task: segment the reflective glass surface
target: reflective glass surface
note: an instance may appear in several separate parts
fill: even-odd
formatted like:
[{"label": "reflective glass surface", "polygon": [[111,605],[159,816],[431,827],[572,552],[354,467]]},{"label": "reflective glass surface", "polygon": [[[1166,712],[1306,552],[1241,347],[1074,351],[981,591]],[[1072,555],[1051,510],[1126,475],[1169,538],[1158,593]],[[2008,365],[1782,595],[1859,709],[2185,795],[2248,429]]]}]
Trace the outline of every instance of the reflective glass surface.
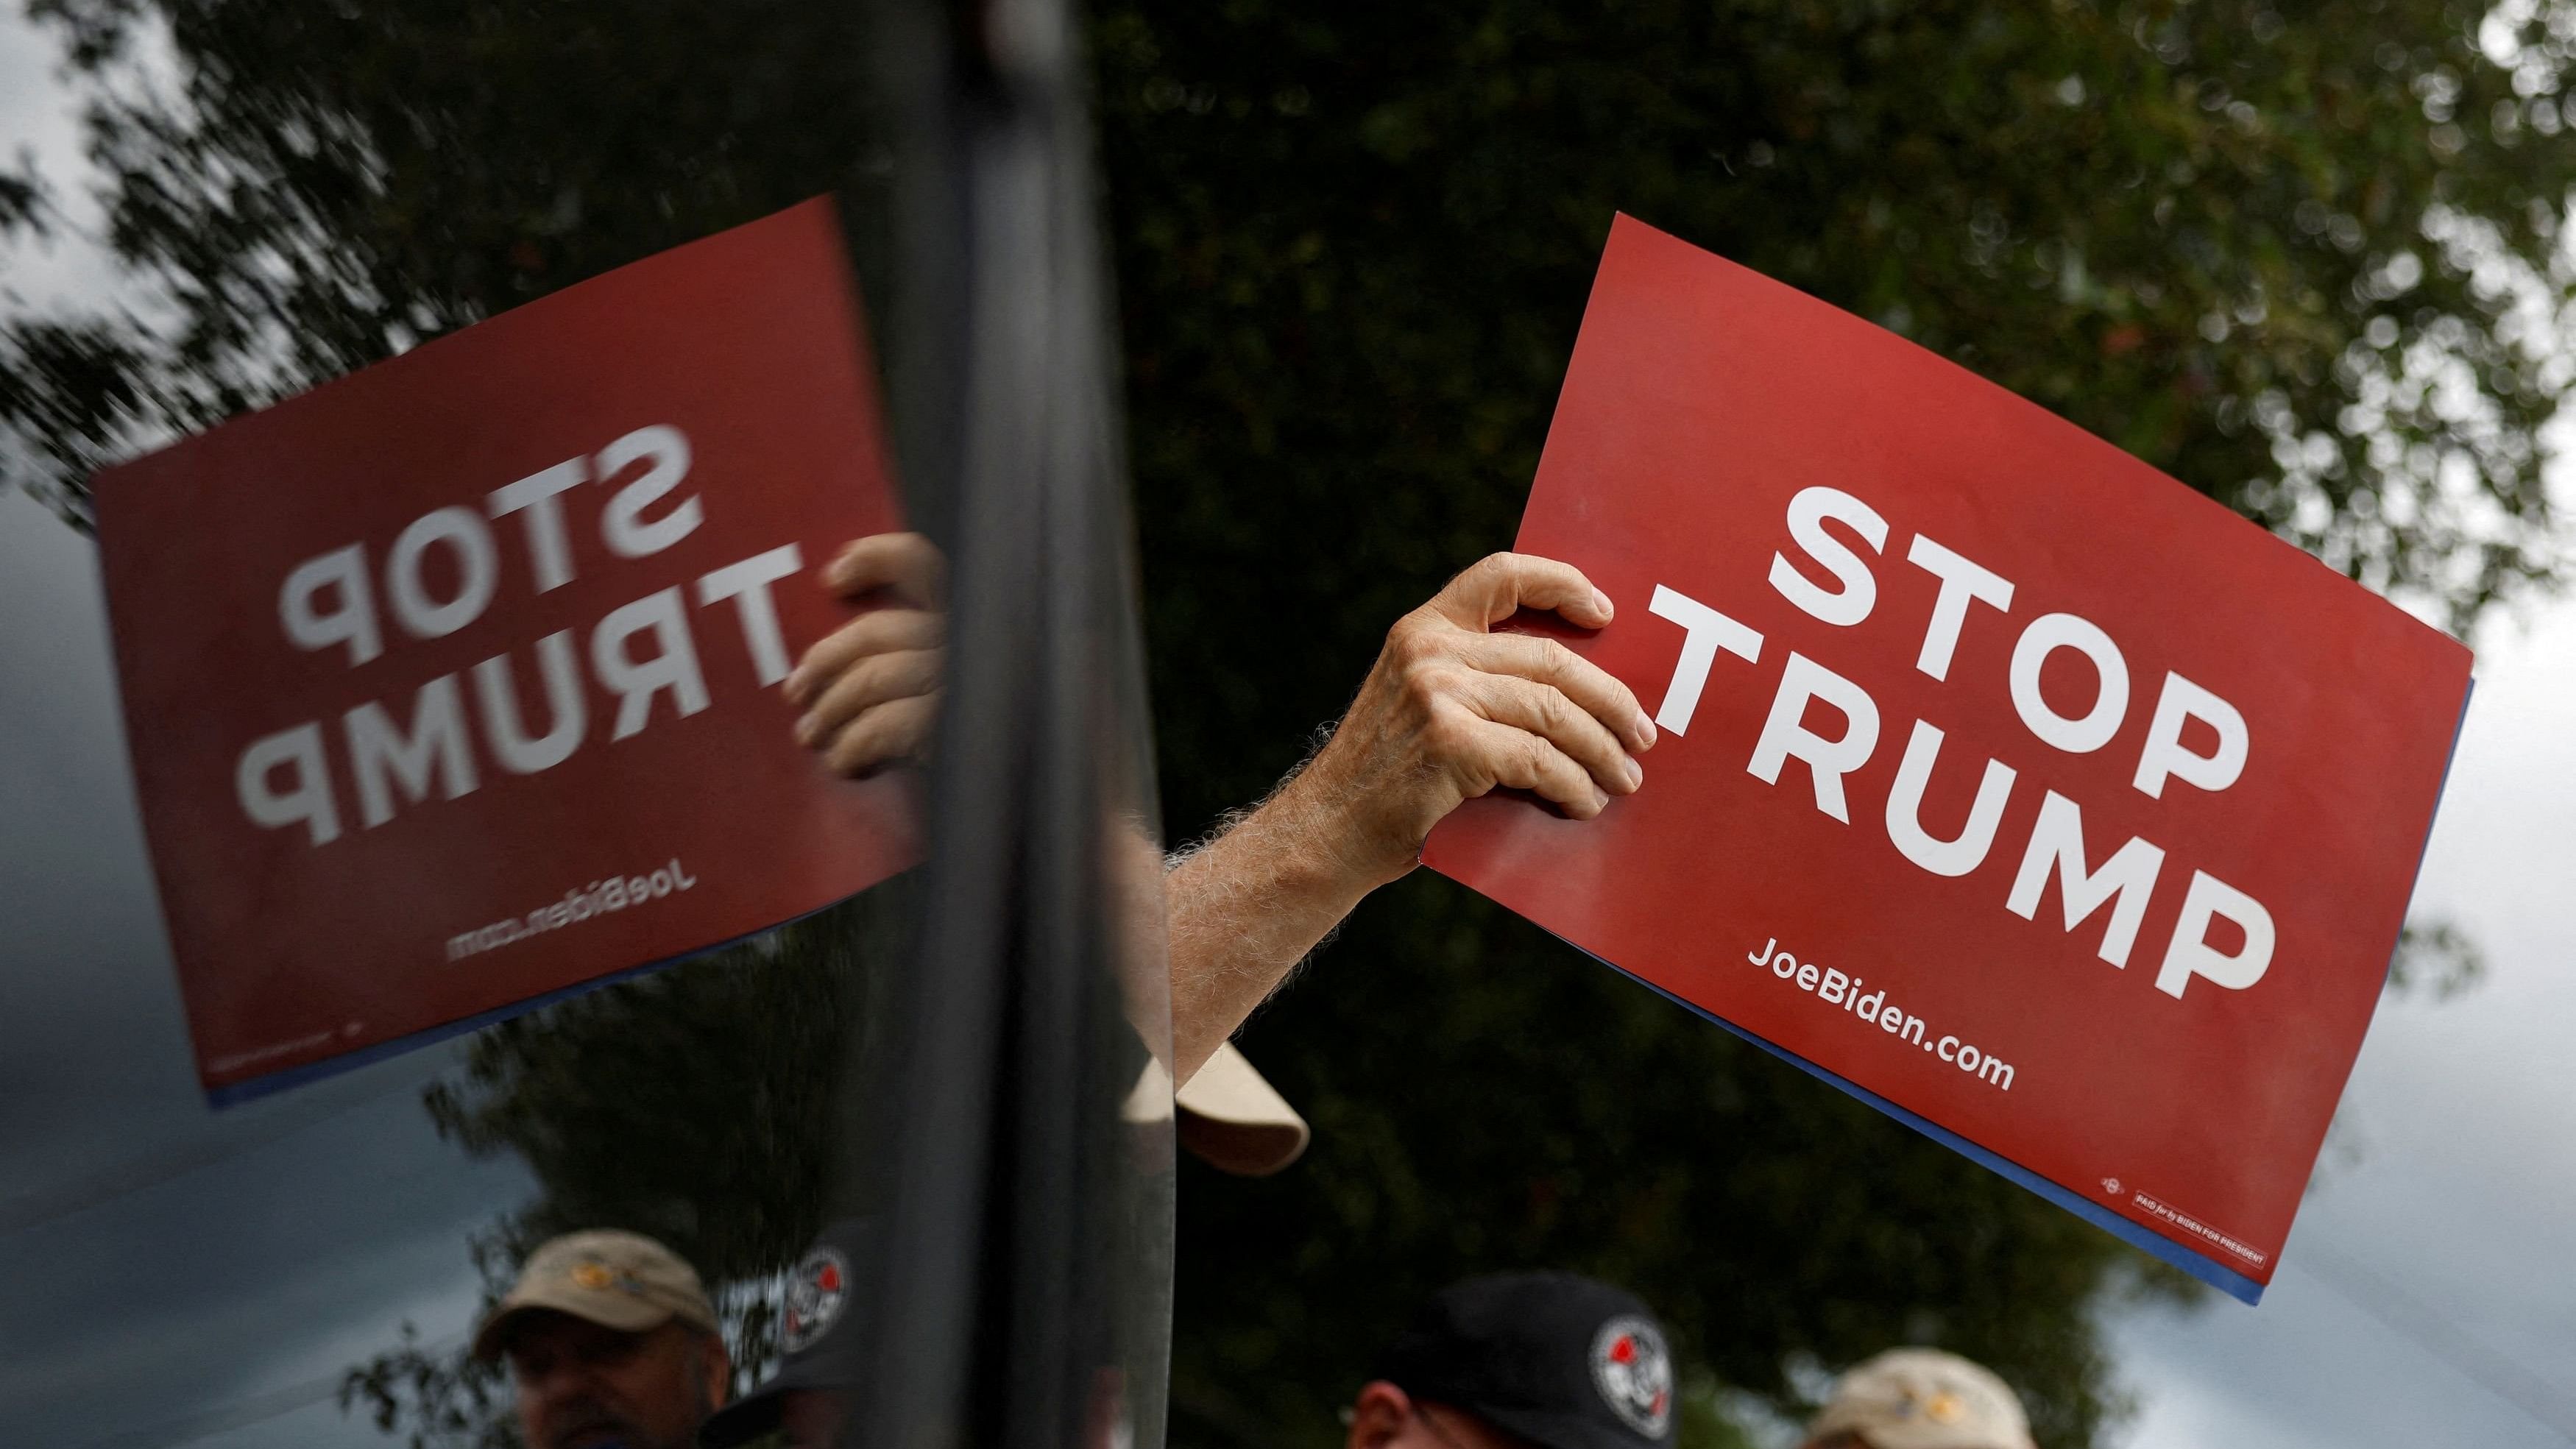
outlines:
[{"label": "reflective glass surface", "polygon": [[[0,141],[42,161],[42,192],[0,187],[8,264],[0,362],[0,515],[0,1247],[0,1418],[11,1441],[79,1446],[517,1445],[532,1367],[476,1360],[471,1334],[536,1245],[576,1229],[631,1229],[665,1244],[705,1279],[731,1364],[701,1407],[760,1388],[794,1347],[831,1361],[829,1409],[792,1408],[758,1431],[821,1437],[863,1414],[888,1266],[913,1250],[904,1171],[944,1172],[977,1188],[945,1355],[1012,1340],[1061,1383],[1049,1401],[1010,1410],[1045,1442],[1159,1443],[1170,1258],[1171,1123],[1161,886],[1120,495],[1101,456],[1064,471],[1057,504],[1089,515],[1037,577],[950,632],[949,600],[992,594],[949,450],[968,404],[942,381],[976,365],[965,278],[909,279],[906,229],[975,163],[918,143],[897,101],[937,111],[946,32],[867,5],[262,4],[64,4],[0,23]],[[911,538],[839,608],[917,621],[831,658],[835,679],[879,659],[864,701],[834,710],[818,688],[775,703],[781,740],[814,713],[813,790],[872,790],[906,809],[926,861],[812,915],[670,964],[217,1106],[201,1088],[140,813],[123,719],[93,537],[92,471],[363,369],[591,277],[828,195],[870,320],[869,409],[885,409]],[[1090,659],[1071,692],[951,689],[988,643],[1047,639]],[[531,1422],[541,1443],[681,1449],[661,1418],[608,1392]],[[544,952],[611,908],[596,882],[552,898],[463,955]],[[953,1027],[958,1055],[915,1033],[945,970],[989,985]],[[785,824],[728,868],[815,877],[814,841]],[[970,1131],[924,1144],[925,1089],[967,1086]],[[581,749],[614,748],[622,696],[595,693]],[[1017,740],[1019,764],[981,786],[980,738]],[[977,940],[934,907],[966,899],[1001,933]],[[403,801],[428,801],[427,767],[387,767]],[[821,1233],[848,1266],[822,1282],[807,1251]],[[719,781],[740,762],[710,749],[687,769]],[[383,887],[436,903],[436,872]],[[820,589],[825,558],[776,587]],[[473,736],[482,770],[500,773],[499,744]],[[392,971],[354,951],[334,972]],[[987,676],[1042,677],[999,657]]]}]

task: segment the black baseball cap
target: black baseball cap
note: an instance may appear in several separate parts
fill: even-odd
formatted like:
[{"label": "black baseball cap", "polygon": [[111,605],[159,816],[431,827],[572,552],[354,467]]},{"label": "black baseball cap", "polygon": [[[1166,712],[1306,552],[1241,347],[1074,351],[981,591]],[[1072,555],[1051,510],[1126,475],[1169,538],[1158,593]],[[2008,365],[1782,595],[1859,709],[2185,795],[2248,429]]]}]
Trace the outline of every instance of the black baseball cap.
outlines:
[{"label": "black baseball cap", "polygon": [[1464,1410],[1542,1449],[1664,1449],[1674,1441],[1675,1372],[1666,1334],[1647,1306],[1634,1295],[1588,1277],[1564,1272],[1527,1272],[1476,1277],[1443,1290],[1388,1350],[1377,1374],[1413,1397]]},{"label": "black baseball cap", "polygon": [[777,1319],[781,1360],[777,1371],[754,1392],[719,1411],[698,1431],[701,1449],[750,1449],[779,1433],[788,1396],[801,1390],[850,1394],[866,1361],[861,1337],[869,1323],[859,1275],[872,1270],[873,1226],[867,1219],[846,1219],[828,1226],[787,1277]]}]

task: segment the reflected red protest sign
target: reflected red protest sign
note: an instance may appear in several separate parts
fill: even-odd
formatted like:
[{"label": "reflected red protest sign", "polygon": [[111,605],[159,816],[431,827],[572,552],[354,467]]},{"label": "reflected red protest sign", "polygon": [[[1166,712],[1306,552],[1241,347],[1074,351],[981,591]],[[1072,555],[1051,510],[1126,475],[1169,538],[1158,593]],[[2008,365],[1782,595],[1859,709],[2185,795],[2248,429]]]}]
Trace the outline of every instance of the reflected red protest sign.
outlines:
[{"label": "reflected red protest sign", "polygon": [[779,686],[796,654],[847,616],[813,576],[849,538],[901,527],[855,293],[829,203],[818,201],[595,278],[99,476],[94,498],[136,783],[204,1084],[217,1091],[379,1046],[762,929],[861,890],[914,858],[915,820],[902,781],[835,782],[795,742]]},{"label": "reflected red protest sign", "polygon": [[1615,223],[1516,547],[1577,563],[1617,604],[1617,622],[1575,646],[1629,684],[1660,724],[1643,791],[1581,825],[1514,798],[1477,800],[1433,834],[1425,860],[1596,955],[2251,1302],[2268,1281],[2384,981],[2470,685],[2468,650],[2277,539],[2077,428],[1878,328],[1623,217]]}]

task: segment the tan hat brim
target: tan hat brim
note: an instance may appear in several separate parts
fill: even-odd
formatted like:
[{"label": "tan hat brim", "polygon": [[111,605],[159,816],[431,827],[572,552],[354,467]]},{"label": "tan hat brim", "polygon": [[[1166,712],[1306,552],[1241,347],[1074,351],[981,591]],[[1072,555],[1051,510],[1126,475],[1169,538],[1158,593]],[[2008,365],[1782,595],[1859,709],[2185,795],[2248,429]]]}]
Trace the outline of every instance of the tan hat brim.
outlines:
[{"label": "tan hat brim", "polygon": [[1872,1424],[1856,1430],[1872,1449],[2030,1449],[2029,1442],[1996,1437],[1992,1434],[1935,1425],[1909,1425],[1889,1426]]},{"label": "tan hat brim", "polygon": [[1810,1425],[1810,1434],[1820,1438],[1835,1432],[1855,1432],[1870,1449],[2033,1449],[2030,1441],[2012,1438],[2009,1432],[1966,1426],[1931,1423],[1891,1423],[1868,1413],[1847,1412],[1839,1414],[1829,1411]]},{"label": "tan hat brim", "polygon": [[486,1362],[496,1361],[505,1349],[510,1327],[530,1312],[557,1311],[619,1332],[637,1333],[656,1328],[680,1315],[669,1307],[613,1291],[591,1291],[567,1284],[543,1284],[518,1287],[498,1304],[477,1331],[471,1348],[475,1357]]},{"label": "tan hat brim", "polygon": [[1174,1092],[1170,1074],[1160,1059],[1149,1055],[1140,1070],[1139,1077],[1121,1107],[1121,1120],[1138,1125],[1157,1124],[1171,1119],[1174,1114]]},{"label": "tan hat brim", "polygon": [[1311,1139],[1308,1124],[1231,1043],[1226,1043],[1175,1093],[1178,1137],[1183,1146],[1222,1171],[1243,1176],[1265,1176],[1284,1169],[1300,1157]]}]

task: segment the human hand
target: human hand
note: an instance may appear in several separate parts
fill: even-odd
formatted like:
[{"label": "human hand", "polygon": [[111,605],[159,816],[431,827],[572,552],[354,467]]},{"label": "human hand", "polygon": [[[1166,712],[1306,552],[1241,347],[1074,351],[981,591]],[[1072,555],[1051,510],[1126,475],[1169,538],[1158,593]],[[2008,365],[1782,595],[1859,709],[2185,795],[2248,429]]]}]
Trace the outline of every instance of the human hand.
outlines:
[{"label": "human hand", "polygon": [[808,649],[782,685],[787,699],[804,710],[794,729],[798,742],[821,753],[834,772],[856,779],[890,764],[919,760],[926,754],[941,695],[945,664],[944,555],[919,533],[887,533],[853,540],[820,572],[823,585],[847,600],[884,590],[895,602],[859,615]]},{"label": "human hand", "polygon": [[1503,786],[1532,791],[1577,820],[1597,817],[1612,796],[1633,793],[1643,782],[1639,755],[1655,744],[1656,728],[1627,686],[1554,639],[1492,631],[1521,607],[1550,610],[1582,628],[1603,628],[1612,618],[1612,603],[1570,564],[1531,556],[1497,552],[1461,573],[1428,602],[1397,622],[1354,703],[1308,768],[1280,791],[1314,846],[1367,890],[1410,871],[1431,829],[1462,802]]}]

